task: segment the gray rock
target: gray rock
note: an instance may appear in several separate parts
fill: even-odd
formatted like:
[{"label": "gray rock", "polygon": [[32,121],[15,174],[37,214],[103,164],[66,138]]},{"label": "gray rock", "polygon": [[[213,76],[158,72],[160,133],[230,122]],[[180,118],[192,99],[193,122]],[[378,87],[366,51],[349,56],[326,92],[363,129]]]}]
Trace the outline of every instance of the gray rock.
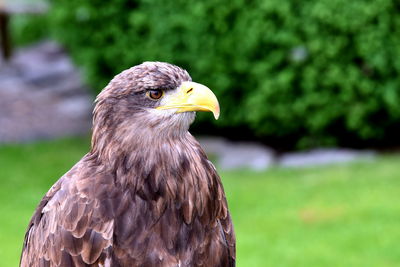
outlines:
[{"label": "gray rock", "polygon": [[223,154],[226,149],[230,144],[227,140],[221,137],[220,137],[201,136],[203,137],[197,137],[197,139],[200,143],[203,148],[206,152],[208,154],[216,156]]},{"label": "gray rock", "polygon": [[69,97],[59,102],[59,103],[56,108],[58,113],[63,116],[67,117],[76,118],[88,116],[91,112],[92,110],[92,106],[91,108],[92,101],[86,97],[82,96],[77,96],[75,97]]},{"label": "gray rock", "polygon": [[251,142],[230,142],[222,138],[204,137],[197,138],[207,154],[216,156],[217,160],[217,164],[221,169],[228,170],[240,168],[246,168],[259,171],[264,170],[272,166],[275,160],[274,151],[260,144]]},{"label": "gray rock", "polygon": [[346,149],[336,149],[332,148],[330,149],[318,149],[312,150],[305,152],[287,153],[281,156],[277,163],[281,166],[288,167],[304,167],[322,165],[340,163],[344,163],[359,160],[370,160],[374,158],[375,154],[373,151],[361,151]]},{"label": "gray rock", "polygon": [[68,57],[55,42],[46,41],[35,45],[18,50],[10,62],[0,64],[0,143],[11,142],[25,142],[40,139],[55,138],[63,136],[89,133],[91,126],[91,114],[93,98],[83,84],[78,70],[73,65]]},{"label": "gray rock", "polygon": [[331,164],[344,163],[360,160],[373,160],[375,157],[375,152],[371,151],[362,151],[347,149],[318,149],[302,152],[286,153],[278,157],[273,150],[257,143],[251,142],[242,142],[234,143],[220,137],[199,137],[198,139],[202,146],[209,155],[216,158],[216,162],[219,168],[226,170],[241,168],[248,168],[254,170],[265,170],[272,166],[291,167],[308,167]]}]

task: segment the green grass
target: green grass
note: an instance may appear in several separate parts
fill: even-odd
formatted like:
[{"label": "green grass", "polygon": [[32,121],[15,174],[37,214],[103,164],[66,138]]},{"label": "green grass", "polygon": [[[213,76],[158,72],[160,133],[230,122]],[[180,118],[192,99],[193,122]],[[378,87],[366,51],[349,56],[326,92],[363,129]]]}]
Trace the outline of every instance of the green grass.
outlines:
[{"label": "green grass", "polygon": [[[400,156],[384,156],[374,161],[305,169],[275,169],[265,172],[237,171],[221,172],[237,234],[237,265],[247,267],[256,266],[387,266],[400,266]],[[56,180],[87,152],[89,145],[86,139],[70,139],[25,145],[0,146],[0,257],[0,266],[17,266],[23,238],[28,221],[41,197]]]}]

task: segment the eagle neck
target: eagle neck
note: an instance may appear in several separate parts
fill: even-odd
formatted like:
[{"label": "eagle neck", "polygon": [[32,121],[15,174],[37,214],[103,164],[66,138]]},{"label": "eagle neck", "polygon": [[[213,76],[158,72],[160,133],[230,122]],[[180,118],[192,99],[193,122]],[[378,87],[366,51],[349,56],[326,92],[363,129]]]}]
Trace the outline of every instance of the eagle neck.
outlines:
[{"label": "eagle neck", "polygon": [[116,184],[126,191],[130,191],[133,196],[148,201],[154,206],[154,217],[160,216],[165,210],[175,207],[179,207],[178,213],[182,214],[186,223],[190,223],[193,219],[200,217],[209,222],[214,221],[218,217],[226,217],[226,211],[224,203],[225,200],[222,185],[214,167],[210,162],[199,144],[187,130],[185,134],[169,136],[152,142],[146,141],[151,139],[137,138],[142,142],[132,142],[123,146],[118,146],[117,150],[107,152],[110,156],[104,164],[108,166],[108,171],[114,178]]}]

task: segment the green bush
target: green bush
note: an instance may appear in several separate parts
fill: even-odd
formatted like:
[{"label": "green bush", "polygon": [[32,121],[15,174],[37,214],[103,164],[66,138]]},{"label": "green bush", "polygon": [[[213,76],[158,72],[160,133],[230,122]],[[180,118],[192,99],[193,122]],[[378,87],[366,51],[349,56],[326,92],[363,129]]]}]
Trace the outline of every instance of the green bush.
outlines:
[{"label": "green bush", "polygon": [[[221,119],[216,125],[225,129],[239,129],[244,126],[261,139],[272,141],[288,146],[295,145],[302,147],[338,144],[355,146],[399,143],[400,126],[400,14],[400,5],[395,0],[321,0],[299,1],[264,0],[254,1],[236,0],[223,2],[215,0],[197,1],[116,0],[106,1],[54,0],[51,21],[56,36],[70,50],[76,61],[83,66],[90,83],[99,90],[119,71],[147,60],[167,61],[188,69],[194,79],[207,85],[215,91],[221,103],[222,109]],[[206,117],[201,117],[202,125],[209,125]]]},{"label": "green bush", "polygon": [[44,38],[48,38],[49,27],[47,15],[18,14],[11,17],[10,21],[11,41],[13,46],[21,46],[28,45],[37,41]]}]

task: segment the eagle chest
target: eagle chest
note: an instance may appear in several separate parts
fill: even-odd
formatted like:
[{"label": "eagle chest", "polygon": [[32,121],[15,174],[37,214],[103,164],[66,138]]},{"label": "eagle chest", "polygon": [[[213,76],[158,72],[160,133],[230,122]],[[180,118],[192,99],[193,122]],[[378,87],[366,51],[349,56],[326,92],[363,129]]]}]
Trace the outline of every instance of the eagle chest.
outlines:
[{"label": "eagle chest", "polygon": [[[219,266],[218,261],[223,258],[227,258],[227,253],[224,235],[215,210],[211,207],[212,203],[202,203],[206,206],[210,204],[210,207],[201,207],[198,201],[190,208],[187,200],[168,200],[160,198],[152,199],[144,199],[137,194],[125,194],[131,196],[131,199],[122,196],[120,206],[124,207],[115,218],[114,225],[113,244],[114,252],[118,258],[129,255],[130,261],[136,262],[137,266]],[[215,257],[208,256],[213,254]],[[211,260],[213,264],[209,265]]]}]

